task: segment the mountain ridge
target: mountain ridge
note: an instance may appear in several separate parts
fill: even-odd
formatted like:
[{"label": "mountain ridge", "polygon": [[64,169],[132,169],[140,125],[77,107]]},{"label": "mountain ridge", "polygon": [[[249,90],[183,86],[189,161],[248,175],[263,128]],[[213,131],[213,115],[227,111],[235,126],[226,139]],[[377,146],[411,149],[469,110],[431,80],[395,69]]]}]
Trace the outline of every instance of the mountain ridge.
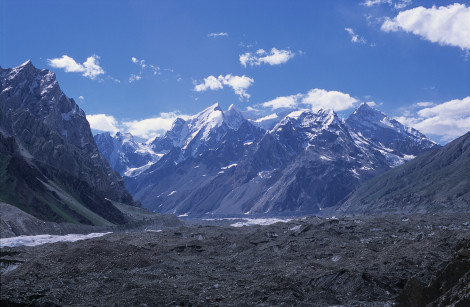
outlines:
[{"label": "mountain ridge", "polygon": [[[170,144],[161,159],[135,176],[124,176],[127,186],[136,198],[142,201],[144,206],[152,210],[180,215],[197,215],[290,214],[318,214],[323,210],[333,206],[351,192],[362,182],[411,158],[411,154],[401,152],[399,148],[391,149],[385,141],[390,135],[401,138],[418,149],[417,139],[399,132],[408,130],[399,123],[380,128],[398,130],[394,133],[386,131],[382,141],[377,133],[373,139],[368,139],[356,132],[332,110],[295,110],[288,113],[269,130],[256,127],[232,106],[225,112],[216,103],[187,120],[176,119],[171,129],[161,137],[157,137],[152,143],[153,148],[161,149]],[[420,150],[424,152],[433,146],[438,147],[435,143],[426,138],[427,142]],[[236,114],[236,124],[229,127],[228,112]],[[372,111],[381,115],[380,121],[387,116],[379,111]]]}]

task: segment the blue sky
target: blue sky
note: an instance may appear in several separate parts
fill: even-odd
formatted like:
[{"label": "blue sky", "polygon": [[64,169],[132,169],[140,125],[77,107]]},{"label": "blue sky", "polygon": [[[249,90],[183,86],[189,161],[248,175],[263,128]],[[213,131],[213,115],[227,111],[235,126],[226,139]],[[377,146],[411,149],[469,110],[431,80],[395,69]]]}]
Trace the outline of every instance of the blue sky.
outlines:
[{"label": "blue sky", "polygon": [[265,115],[278,111],[280,107],[307,108],[331,107],[344,117],[362,102],[369,102],[382,111],[422,131],[442,144],[470,130],[470,1],[365,0],[357,1],[291,1],[62,1],[1,1],[0,66],[15,67],[30,59],[37,68],[47,68],[55,72],[61,87],[68,96],[74,98],[89,116],[93,128],[103,130],[126,130],[147,139],[167,129],[176,116],[192,115],[217,102],[225,109],[233,103],[241,110],[252,108]]}]

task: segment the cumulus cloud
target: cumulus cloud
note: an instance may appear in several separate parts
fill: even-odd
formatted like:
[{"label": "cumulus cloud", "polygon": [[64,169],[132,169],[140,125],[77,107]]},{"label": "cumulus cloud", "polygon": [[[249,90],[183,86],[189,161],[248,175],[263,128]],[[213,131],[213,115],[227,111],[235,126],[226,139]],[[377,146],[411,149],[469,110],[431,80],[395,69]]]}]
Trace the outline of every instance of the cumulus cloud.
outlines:
[{"label": "cumulus cloud", "polygon": [[217,33],[211,33],[207,34],[207,37],[216,38],[220,37],[224,37],[228,36],[228,33],[224,32],[221,32]]},{"label": "cumulus cloud", "polygon": [[83,96],[79,96],[78,98],[80,101],[84,101],[84,97]]},{"label": "cumulus cloud", "polygon": [[118,128],[118,123],[117,121],[113,116],[104,114],[95,114],[93,115],[87,115],[86,117],[90,125],[91,129],[102,131],[112,132],[114,133],[120,130]]},{"label": "cumulus cloud", "polygon": [[302,99],[302,103],[310,105],[314,110],[322,108],[327,108],[332,109],[335,111],[341,111],[352,108],[358,103],[358,100],[352,97],[348,94],[337,91],[329,91],[322,89],[317,89],[317,88],[309,91]]},{"label": "cumulus cloud", "polygon": [[234,90],[235,94],[239,96],[240,100],[243,100],[245,97],[247,100],[251,97],[247,92],[248,87],[249,87],[254,83],[254,79],[248,77],[244,75],[242,76],[235,76],[231,74],[228,74],[224,76],[220,75],[216,78],[217,77],[211,75],[204,79],[203,83],[195,84],[194,91],[200,92],[208,90],[216,90],[223,89],[224,86],[229,86]]},{"label": "cumulus cloud", "polygon": [[156,136],[161,134],[165,131],[170,129],[172,124],[177,117],[187,119],[190,117],[187,115],[180,114],[177,112],[170,112],[168,113],[160,113],[160,116],[145,119],[141,120],[127,121],[122,122],[122,126],[126,132],[130,132],[132,135],[140,137],[146,139],[150,139]]},{"label": "cumulus cloud", "polygon": [[406,110],[402,116],[396,117],[396,119],[404,124],[412,127],[424,133],[437,136],[443,141],[449,141],[464,134],[470,130],[470,96],[465,98],[452,100],[444,103],[422,108],[417,111]]},{"label": "cumulus cloud", "polygon": [[[203,91],[210,90],[216,90],[224,88],[220,80],[214,76],[211,75],[210,77],[204,78],[204,82],[195,86],[193,90],[199,92]],[[220,75],[219,78],[221,77]]]},{"label": "cumulus cloud", "polygon": [[381,30],[386,32],[397,31],[403,31],[412,33],[432,42],[444,45],[459,47],[464,50],[470,50],[470,8],[463,4],[456,3],[451,5],[438,7],[434,6],[431,8],[418,7],[408,10],[400,12],[397,16],[392,19],[388,18],[382,23]]},{"label": "cumulus cloud", "polygon": [[115,133],[118,131],[129,132],[133,135],[145,139],[150,139],[160,135],[171,128],[172,124],[177,117],[187,119],[191,116],[183,114],[179,114],[181,113],[176,111],[175,112],[161,113],[157,116],[140,120],[126,121],[117,121],[114,116],[105,114],[86,115],[86,117],[90,125],[91,129],[101,131]]},{"label": "cumulus cloud", "polygon": [[76,62],[73,58],[66,55],[61,56],[63,57],[58,58],[48,59],[47,62],[51,67],[63,69],[67,72],[75,72],[82,73],[83,76],[89,78],[93,80],[97,78],[96,77],[105,73],[103,69],[99,65],[99,61],[100,57],[96,55],[93,55],[87,58],[85,62],[81,64]]},{"label": "cumulus cloud", "polygon": [[240,63],[245,67],[249,64],[249,65],[254,66],[258,66],[262,64],[277,65],[285,63],[294,57],[296,54],[289,50],[279,50],[273,47],[270,52],[268,52],[262,49],[259,49],[254,53],[247,52],[239,56]]},{"label": "cumulus cloud", "polygon": [[351,38],[351,42],[355,43],[366,44],[367,42],[364,38],[355,33],[353,29],[351,28],[345,28],[345,32],[346,30],[350,35]]},{"label": "cumulus cloud", "polygon": [[282,96],[261,104],[264,107],[269,107],[274,110],[280,108],[295,108],[300,106],[298,105],[308,105],[313,110],[317,110],[321,108],[326,109],[332,109],[335,111],[343,111],[355,107],[359,101],[348,94],[337,91],[329,91],[316,88],[311,90],[306,94],[299,94],[288,96]]},{"label": "cumulus cloud", "polygon": [[146,70],[150,70],[150,72],[154,75],[162,74],[161,73],[161,68],[157,66],[151,64],[147,64],[145,60],[143,59],[140,60],[135,57],[131,57],[132,62],[140,67],[140,70],[138,74],[130,74],[129,78],[129,82],[132,83],[136,81],[142,80],[145,69]]},{"label": "cumulus cloud", "polygon": [[269,107],[274,110],[274,109],[285,108],[294,108],[298,106],[299,99],[300,99],[305,95],[299,94],[296,95],[284,96],[282,96],[278,97],[272,100],[262,103],[263,108],[264,107]]}]

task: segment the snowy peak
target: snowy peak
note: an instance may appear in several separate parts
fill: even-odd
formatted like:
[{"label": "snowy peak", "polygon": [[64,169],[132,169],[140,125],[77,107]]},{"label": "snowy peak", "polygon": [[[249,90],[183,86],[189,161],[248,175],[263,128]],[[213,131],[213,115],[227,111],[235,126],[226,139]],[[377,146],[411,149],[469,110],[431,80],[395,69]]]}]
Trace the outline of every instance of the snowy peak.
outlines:
[{"label": "snowy peak", "polygon": [[223,112],[224,121],[230,128],[234,130],[238,130],[243,122],[247,121],[246,120],[240,111],[232,104],[228,109],[228,110]]},{"label": "snowy peak", "polygon": [[297,110],[290,113],[275,126],[271,131],[271,133],[275,132],[281,129],[286,125],[291,125],[294,127],[307,129],[314,130],[328,130],[333,124],[342,124],[337,115],[333,110],[329,109],[321,109],[317,112],[307,109],[303,109],[301,110]]},{"label": "snowy peak", "polygon": [[211,143],[216,143],[229,130],[238,130],[246,120],[238,109],[231,105],[227,111],[222,110],[218,102],[186,120],[178,118],[173,124],[171,129],[166,132],[164,136],[156,138],[151,144],[152,148],[157,152],[167,152],[174,147],[180,148],[184,151],[189,150],[191,155],[195,155],[198,151],[200,146]]},{"label": "snowy peak", "polygon": [[137,142],[131,133],[124,133],[118,132],[113,136],[108,132],[97,134],[94,138],[99,150],[109,163],[111,167],[122,175],[126,175],[126,173],[131,172],[135,175],[137,169],[144,167],[148,168],[157,161],[162,155],[157,154],[146,144]]},{"label": "snowy peak", "polygon": [[363,103],[346,119],[346,123],[357,143],[361,146],[370,146],[374,147],[383,153],[390,157],[390,161],[395,160],[392,165],[400,164],[409,159],[432,148],[440,146],[415,129],[408,127],[389,117],[385,114]]}]

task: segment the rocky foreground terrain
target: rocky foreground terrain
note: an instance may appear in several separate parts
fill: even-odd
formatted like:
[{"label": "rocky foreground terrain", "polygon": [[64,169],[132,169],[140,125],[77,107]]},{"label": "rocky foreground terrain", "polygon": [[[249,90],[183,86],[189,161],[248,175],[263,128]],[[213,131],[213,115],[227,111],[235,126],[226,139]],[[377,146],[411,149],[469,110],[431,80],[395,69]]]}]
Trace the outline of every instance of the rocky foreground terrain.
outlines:
[{"label": "rocky foreground terrain", "polygon": [[[305,306],[389,306],[397,302],[404,306],[421,306],[433,302],[434,306],[444,305],[467,306],[470,302],[469,286],[470,272],[470,214],[441,216],[431,215],[368,217],[358,217],[334,219],[308,218],[265,226],[234,227],[206,222],[202,224],[189,223],[185,226],[165,229],[161,231],[117,232],[98,238],[72,243],[63,242],[32,247],[2,247],[1,252],[1,306],[35,305],[40,306],[219,306],[253,305],[258,306],[298,305]],[[225,220],[226,224],[237,221]]]}]

